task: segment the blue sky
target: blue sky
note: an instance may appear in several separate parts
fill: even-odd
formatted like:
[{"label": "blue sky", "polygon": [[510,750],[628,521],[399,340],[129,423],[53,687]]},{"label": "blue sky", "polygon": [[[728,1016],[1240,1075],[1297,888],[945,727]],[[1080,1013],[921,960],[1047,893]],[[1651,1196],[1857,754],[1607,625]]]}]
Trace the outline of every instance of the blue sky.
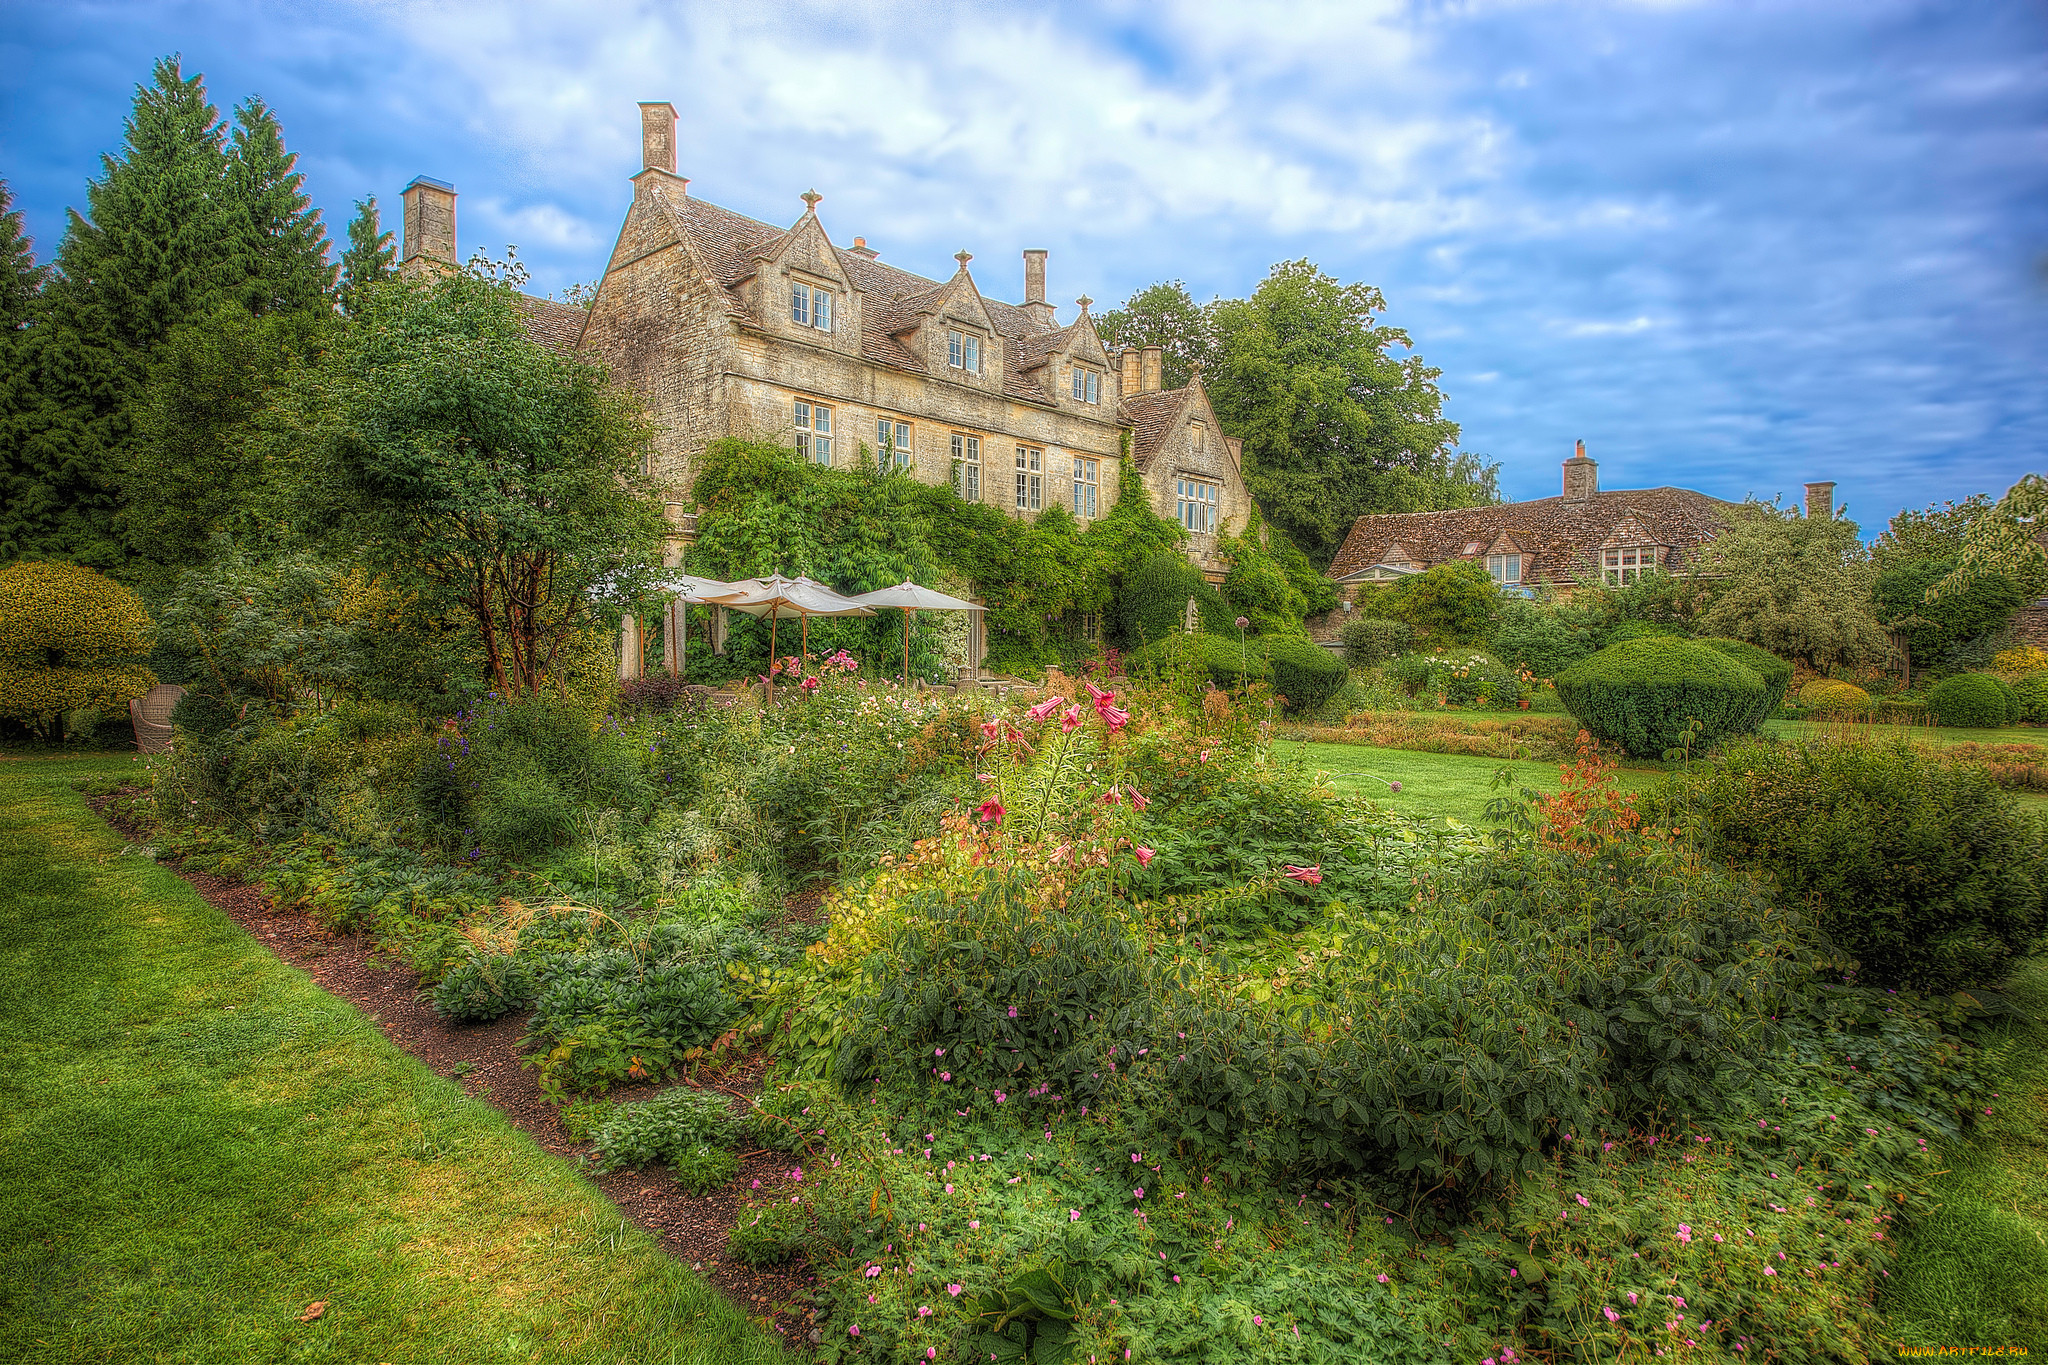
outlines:
[{"label": "blue sky", "polygon": [[1306,256],[1341,278],[1375,283],[1441,379],[1466,448],[1498,461],[1510,496],[1550,495],[1574,438],[1585,438],[1605,488],[1681,484],[1726,497],[1797,495],[1804,480],[1830,478],[1868,535],[1897,509],[2004,487],[2048,463],[2048,8],[2032,0],[1721,3],[1482,0],[841,5],[45,3],[11,0],[0,14],[0,167],[50,253],[155,56],[176,50],[223,107],[255,93],[274,105],[334,233],[370,192],[390,208],[415,174],[455,183],[461,252],[516,243],[544,292],[599,275],[638,164],[637,99],[671,99],[691,192],[772,222],[793,222],[810,187],[836,240],[862,235],[890,262],[942,278],[963,246],[986,293],[1020,297],[1022,248],[1049,247],[1052,298],[1114,302],[1154,280],[1182,278],[1198,298],[1248,293],[1274,261]]}]

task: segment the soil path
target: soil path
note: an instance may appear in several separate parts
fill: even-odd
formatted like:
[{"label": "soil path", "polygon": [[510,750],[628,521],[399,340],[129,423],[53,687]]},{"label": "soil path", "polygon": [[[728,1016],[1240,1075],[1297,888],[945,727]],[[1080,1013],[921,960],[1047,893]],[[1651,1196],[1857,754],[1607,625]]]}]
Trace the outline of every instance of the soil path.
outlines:
[{"label": "soil path", "polygon": [[[569,1140],[555,1109],[540,1098],[535,1073],[520,1066],[516,1045],[531,1015],[523,1013],[486,1024],[457,1024],[442,1020],[419,995],[415,973],[382,957],[367,934],[341,934],[320,925],[304,910],[279,908],[257,887],[165,863],[210,903],[234,920],[279,958],[307,972],[326,991],[357,1006],[391,1040],[436,1073],[460,1084],[470,1096],[490,1103],[549,1152],[573,1161],[592,1150]],[[743,1154],[735,1180],[703,1195],[688,1195],[658,1166],[590,1176],[628,1219],[655,1235],[665,1251],[698,1272],[750,1316],[775,1329],[794,1349],[806,1350],[814,1339],[809,1294],[817,1279],[800,1255],[786,1266],[756,1269],[727,1255],[728,1236],[753,1189],[785,1185],[798,1162],[782,1152]],[[702,1068],[688,1082],[742,1099],[758,1094],[767,1063],[758,1053],[718,1070]],[[145,834],[126,826],[106,809],[112,797],[93,797],[90,804],[125,840],[146,843]],[[815,892],[792,899],[792,917],[815,914]]]}]

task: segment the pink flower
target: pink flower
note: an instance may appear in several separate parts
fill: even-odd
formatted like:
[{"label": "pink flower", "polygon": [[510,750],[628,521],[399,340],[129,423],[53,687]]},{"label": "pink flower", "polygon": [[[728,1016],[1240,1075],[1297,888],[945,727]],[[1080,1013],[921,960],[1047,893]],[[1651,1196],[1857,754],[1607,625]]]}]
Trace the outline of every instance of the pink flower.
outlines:
[{"label": "pink flower", "polygon": [[1238,629],[1243,630],[1249,625],[1248,617],[1240,616],[1236,618],[1234,623]]},{"label": "pink flower", "polygon": [[1075,1209],[1070,1209],[1069,1214],[1070,1222],[1078,1221],[1081,1216],[1080,1210]]},{"label": "pink flower", "polygon": [[1065,700],[1062,696],[1055,695],[1028,709],[1026,713],[1032,721],[1043,721],[1063,704]]},{"label": "pink flower", "polygon": [[858,1324],[850,1326],[848,1330],[850,1336],[857,1337],[861,1334]]},{"label": "pink flower", "polygon": [[985,738],[992,739],[996,738],[999,732],[999,727],[997,721],[991,720],[983,723],[980,728]]},{"label": "pink flower", "polygon": [[1061,721],[1061,729],[1063,733],[1070,733],[1080,724],[1081,714],[1081,709],[1078,704],[1070,707],[1063,713]]},{"label": "pink flower", "polygon": [[1134,1190],[1134,1197],[1141,1200],[1146,1196],[1143,1187],[1136,1187]]},{"label": "pink flower", "polygon": [[996,798],[989,798],[976,808],[980,818],[985,824],[1000,825],[1005,814],[1005,808]]},{"label": "pink flower", "polygon": [[1151,804],[1150,800],[1142,795],[1135,787],[1127,787],[1131,803],[1135,809],[1142,812]]},{"label": "pink flower", "polygon": [[1615,1310],[1610,1307],[1603,1307],[1603,1313],[1610,1322],[1618,1322],[1620,1316]]},{"label": "pink flower", "polygon": [[1319,864],[1306,867],[1291,865],[1285,865],[1284,877],[1303,882],[1310,885],[1318,885],[1323,880]]},{"label": "pink flower", "polygon": [[1019,1017],[1019,1012],[1016,1006],[1013,1005],[1008,1008],[1007,1014],[1009,1018],[1014,1019]]},{"label": "pink flower", "polygon": [[1778,1272],[1775,1267],[1767,1266],[1763,1269],[1766,1276],[1776,1276]]},{"label": "pink flower", "polygon": [[1263,1326],[1263,1320],[1261,1316],[1255,1314],[1253,1318],[1254,1325]]},{"label": "pink flower", "polygon": [[946,1286],[948,1294],[957,1298],[963,1291],[963,1286],[957,1283],[953,1283]]},{"label": "pink flower", "polygon": [[1578,1194],[1574,1196],[1577,1202],[1583,1207],[1590,1207],[1590,1201],[1584,1194]]},{"label": "pink flower", "polygon": [[1636,1305],[1638,1301],[1637,1294],[1633,1291],[1628,1291],[1627,1296],[1628,1300],[1632,1306]]},{"label": "pink flower", "polygon": [[1134,852],[1142,866],[1148,866],[1156,855],[1156,850],[1142,845],[1134,845]]},{"label": "pink flower", "polygon": [[1394,793],[1398,793],[1402,791],[1403,787],[1400,781],[1396,780],[1389,783],[1390,791]]},{"label": "pink flower", "polygon": [[950,1082],[950,1071],[946,1072],[941,1072],[941,1076],[942,1082]]},{"label": "pink flower", "polygon": [[1127,711],[1110,705],[1099,703],[1097,709],[1099,716],[1103,719],[1110,731],[1114,733],[1128,724],[1131,718]]},{"label": "pink flower", "polygon": [[804,678],[801,684],[802,689],[808,692],[814,692],[821,686],[821,681],[815,674]]},{"label": "pink flower", "polygon": [[1389,1282],[1389,1277],[1384,1273],[1382,1273],[1377,1276],[1377,1282],[1384,1284]]},{"label": "pink flower", "polygon": [[1691,1229],[1689,1225],[1681,1223],[1678,1227],[1677,1234],[1677,1240],[1682,1243],[1689,1243],[1691,1240]]},{"label": "pink flower", "polygon": [[1084,680],[1084,687],[1088,692],[1093,702],[1099,705],[1106,700],[1112,700],[1115,693],[1106,691],[1097,687],[1091,682]]},{"label": "pink flower", "polygon": [[970,1220],[969,1224],[970,1230],[978,1230],[981,1224],[978,1220]]},{"label": "pink flower", "polygon": [[1118,805],[1122,799],[1120,789],[1113,786],[1105,791],[1099,799],[1101,803],[1109,805]]}]

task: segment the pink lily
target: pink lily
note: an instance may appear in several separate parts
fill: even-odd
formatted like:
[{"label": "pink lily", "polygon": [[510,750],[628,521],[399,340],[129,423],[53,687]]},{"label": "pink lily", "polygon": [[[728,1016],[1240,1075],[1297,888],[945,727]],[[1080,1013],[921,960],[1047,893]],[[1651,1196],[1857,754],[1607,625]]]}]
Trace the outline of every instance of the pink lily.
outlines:
[{"label": "pink lily", "polygon": [[1035,722],[1042,722],[1063,704],[1065,700],[1062,696],[1055,695],[1032,707],[1028,708],[1026,714]]},{"label": "pink lily", "polygon": [[985,823],[999,826],[1005,816],[1005,808],[997,799],[991,798],[982,803],[976,808],[980,818]]},{"label": "pink lily", "polygon": [[1323,880],[1319,864],[1306,867],[1300,867],[1293,865],[1285,865],[1284,877],[1303,882],[1310,885],[1318,885]]}]

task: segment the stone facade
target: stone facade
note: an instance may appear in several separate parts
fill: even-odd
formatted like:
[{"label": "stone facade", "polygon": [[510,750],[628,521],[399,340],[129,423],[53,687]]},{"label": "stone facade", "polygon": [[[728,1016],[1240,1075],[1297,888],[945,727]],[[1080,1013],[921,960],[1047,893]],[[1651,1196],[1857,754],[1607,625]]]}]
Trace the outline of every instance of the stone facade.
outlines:
[{"label": "stone facade", "polygon": [[[588,312],[534,300],[528,314],[536,338],[592,356],[643,397],[658,434],[649,469],[665,492],[678,549],[692,534],[689,489],[704,447],[722,437],[774,440],[837,467],[886,457],[927,481],[1026,518],[1059,503],[1087,522],[1114,506],[1126,444],[1157,511],[1190,527],[1190,556],[1214,579],[1227,568],[1217,553],[1218,533],[1243,530],[1252,507],[1242,479],[1240,444],[1223,436],[1199,378],[1183,389],[1162,390],[1158,352],[1109,354],[1082,298],[1065,326],[1045,296],[1046,252],[1024,251],[1024,302],[1014,305],[982,294],[963,251],[944,282],[886,265],[859,236],[844,247],[833,242],[818,214],[819,195],[805,194],[803,213],[787,229],[761,223],[694,197],[676,167],[675,115],[669,104],[641,104],[644,167]],[[407,192],[405,259],[454,261],[454,190],[422,180]]]}]

